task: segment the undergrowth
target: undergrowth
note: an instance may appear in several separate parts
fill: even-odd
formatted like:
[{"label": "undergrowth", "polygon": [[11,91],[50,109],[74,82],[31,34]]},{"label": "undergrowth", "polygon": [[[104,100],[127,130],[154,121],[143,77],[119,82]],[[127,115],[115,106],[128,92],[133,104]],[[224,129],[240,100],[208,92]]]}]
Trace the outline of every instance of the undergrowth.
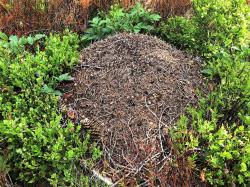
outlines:
[{"label": "undergrowth", "polygon": [[213,185],[226,186],[230,185],[243,186],[249,186],[250,182],[250,118],[250,52],[249,48],[250,44],[250,9],[245,0],[193,0],[193,15],[190,19],[183,17],[174,17],[169,19],[161,25],[160,30],[161,37],[181,48],[187,49],[194,53],[201,56],[206,66],[202,73],[209,78],[209,82],[211,92],[207,96],[200,100],[198,107],[189,109],[186,116],[183,116],[175,127],[171,131],[174,146],[180,155],[185,155],[192,150],[191,158],[196,162],[196,168],[200,173],[200,177],[203,182],[207,182]]},{"label": "undergrowth", "polygon": [[[83,184],[89,184],[89,177],[78,171],[84,168],[91,168],[93,162],[100,158],[101,152],[95,145],[89,143],[89,136],[85,133],[83,134],[80,126],[74,125],[69,120],[66,127],[62,126],[62,117],[58,110],[58,96],[63,94],[55,89],[58,83],[65,81],[71,81],[72,79],[68,73],[71,69],[77,63],[79,55],[79,36],[71,32],[67,32],[62,35],[58,34],[27,36],[19,37],[15,35],[8,36],[0,32],[0,83],[1,87],[0,98],[0,128],[3,129],[0,133],[0,159],[5,162],[1,168],[1,181],[6,181],[8,175],[16,182],[33,183],[31,184],[47,181],[54,186],[73,186]],[[154,29],[152,24],[156,21],[160,19],[160,16],[147,11],[138,3],[135,7],[128,12],[118,6],[114,6],[108,14],[101,13],[91,21],[92,26],[83,37],[83,41],[87,43],[104,37],[109,34],[120,31],[135,32],[148,32]]]},{"label": "undergrowth", "polygon": [[[40,35],[26,37],[8,36],[2,33],[0,35],[0,130],[0,159],[5,164],[1,164],[0,173],[0,180],[5,181],[7,175],[15,181],[21,181],[27,183],[34,183],[47,181],[54,186],[74,186],[75,179],[75,174],[77,170],[84,170],[80,167],[83,160],[85,164],[84,168],[90,168],[94,161],[100,157],[100,150],[96,146],[89,143],[89,135],[82,133],[81,126],[75,125],[68,120],[66,128],[61,126],[62,118],[58,110],[58,95],[59,91],[54,90],[58,82],[70,80],[70,76],[66,74],[77,63],[79,55],[79,40],[77,35],[66,31],[62,36],[58,34],[51,34],[50,36]],[[84,176],[84,171],[81,175]]]},{"label": "undergrowth", "polygon": [[127,11],[121,7],[117,5],[112,6],[110,11],[106,14],[101,12],[95,17],[90,21],[90,28],[86,30],[85,34],[83,35],[82,40],[85,45],[97,40],[102,39],[111,34],[120,32],[141,33],[149,33],[154,30],[154,24],[161,19],[159,15],[145,9],[143,7],[141,4],[137,3],[133,8]]},{"label": "undergrowth", "polygon": [[[216,186],[249,186],[250,182],[250,77],[250,31],[250,10],[245,0],[193,0],[193,14],[191,18],[181,17],[170,18],[162,23],[158,30],[158,34],[165,40],[196,55],[201,56],[206,66],[202,73],[208,77],[210,93],[201,99],[197,107],[188,109],[186,115],[182,116],[176,125],[170,129],[172,147],[177,157],[188,163],[187,167],[191,167],[199,176],[201,181]],[[75,34],[67,32],[62,36],[57,34],[23,37],[0,35],[0,167],[0,185],[10,178],[28,183],[40,182],[44,180],[55,186],[74,186],[77,180],[87,185],[89,178],[83,174],[76,179],[76,171],[80,167],[88,168],[100,157],[101,151],[89,143],[89,135],[81,133],[81,127],[68,122],[66,127],[61,127],[62,118],[58,110],[58,95],[63,94],[55,89],[57,84],[62,81],[72,81],[68,73],[77,62],[79,54],[79,37]],[[84,45],[103,38],[116,32],[155,33],[155,23],[159,20],[160,16],[144,9],[138,4],[130,10],[126,10],[114,5],[108,14],[100,13],[91,21],[90,27],[81,38]],[[169,164],[178,169],[178,161],[176,160]],[[177,170],[182,177],[184,171]]]},{"label": "undergrowth", "polygon": [[31,33],[57,31],[63,31],[66,27],[72,29],[76,31],[83,31],[86,27],[88,18],[90,2],[91,1],[81,0],[25,0],[0,0],[0,30],[6,33],[11,34],[15,34],[19,36],[24,35]]}]

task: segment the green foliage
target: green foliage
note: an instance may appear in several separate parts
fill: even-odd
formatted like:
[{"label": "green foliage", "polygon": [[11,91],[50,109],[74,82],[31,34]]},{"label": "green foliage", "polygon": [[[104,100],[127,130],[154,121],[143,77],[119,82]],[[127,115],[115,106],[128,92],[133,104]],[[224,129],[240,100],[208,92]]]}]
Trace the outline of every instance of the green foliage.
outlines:
[{"label": "green foliage", "polygon": [[[7,166],[7,162],[4,157],[5,156],[1,156],[0,154],[0,177],[2,175],[6,175],[9,171],[8,164]],[[0,179],[0,183],[1,185],[1,181]]]},{"label": "green foliage", "polygon": [[5,34],[1,32],[0,33],[0,46],[6,49],[7,49],[11,50],[9,52],[16,54],[24,52],[25,48],[29,46],[28,45],[32,46],[33,45],[37,42],[38,42],[43,38],[45,38],[45,35],[43,34],[38,34],[34,36],[35,37],[29,36],[27,37],[23,36],[20,38],[14,35],[9,36],[9,37]]},{"label": "green foliage", "polygon": [[166,22],[162,23],[161,24],[158,30],[159,33],[161,37],[162,38],[167,41],[175,45],[180,48],[185,48],[194,51],[196,51],[196,37],[197,27],[195,27],[195,22],[192,20],[188,19],[184,17],[172,17],[174,18],[169,18]]},{"label": "green foliage", "polygon": [[[64,185],[71,182],[75,165],[80,159],[85,157],[89,148],[89,136],[85,137],[83,142],[79,136],[80,132],[80,126],[74,127],[72,123],[68,123],[66,128],[62,128],[60,124],[61,119],[62,118],[55,113],[50,122],[41,124],[39,123],[34,124],[31,128],[29,123],[24,117],[19,120],[3,120],[0,124],[1,131],[0,134],[2,137],[6,137],[7,148],[9,152],[8,159],[11,168],[11,172],[19,173],[18,179],[31,183],[33,183],[42,179],[46,179],[50,181],[52,185]],[[60,179],[58,182],[53,179]]]},{"label": "green foliage", "polygon": [[[25,45],[17,45],[17,49],[23,49],[21,50],[17,50],[10,45],[11,41],[11,38],[9,43],[4,42],[3,46],[0,50],[1,54],[0,63],[0,74],[1,72],[0,83],[1,83],[9,87],[16,87],[22,89],[28,88],[37,85],[41,85],[50,81],[54,76],[58,76],[61,72],[66,71],[73,67],[74,64],[76,64],[78,58],[78,54],[77,50],[79,46],[78,45],[78,36],[75,34],[68,34],[61,37],[60,35],[50,35],[48,38],[47,36],[44,44],[45,48],[42,52],[40,49],[40,45],[36,47],[36,52],[32,53],[25,50]],[[22,39],[16,39],[19,41]],[[13,51],[16,53],[13,55]]]},{"label": "green foliage", "polygon": [[193,150],[193,156],[196,156],[196,164],[199,169],[205,171],[205,178],[211,185],[228,186],[234,184],[238,186],[248,186],[250,183],[250,157],[249,153],[250,131],[249,117],[250,113],[249,107],[250,103],[250,52],[249,48],[250,44],[249,38],[250,34],[250,9],[245,0],[194,0],[193,3],[194,12],[193,17],[189,19],[182,17],[171,18],[161,25],[160,31],[163,38],[181,47],[186,48],[202,57],[206,65],[205,69],[202,71],[204,75],[208,76],[213,83],[213,88],[209,94],[200,101],[198,108],[189,110],[187,116],[182,117],[175,127],[171,130],[171,134],[174,144],[175,149],[182,155]]},{"label": "green foliage", "polygon": [[63,74],[58,77],[53,77],[59,82],[68,81],[72,81],[73,79],[74,78],[70,76],[69,73],[64,73],[66,74]]},{"label": "green foliage", "polygon": [[[74,186],[76,173],[79,168],[81,160],[84,160],[88,167],[101,156],[101,152],[96,146],[89,143],[89,135],[81,136],[81,127],[76,125],[74,126],[70,121],[66,122],[66,127],[61,127],[62,118],[58,111],[58,96],[60,92],[53,90],[58,83],[64,81],[71,81],[72,77],[64,71],[68,71],[77,63],[79,55],[78,50],[78,44],[79,40],[77,35],[66,31],[63,36],[56,34],[51,34],[50,36],[38,35],[34,37],[30,36],[24,39],[13,36],[8,37],[1,32],[0,49],[0,149],[0,158],[4,160],[5,166],[5,173],[9,173],[13,179],[31,183],[47,180],[54,186]],[[22,43],[21,40],[26,42]]]},{"label": "green foliage", "polygon": [[89,43],[89,42],[98,40],[103,38],[110,34],[117,32],[123,32],[121,31],[136,33],[148,33],[154,30],[154,26],[153,26],[155,22],[159,21],[160,17],[160,16],[144,9],[141,4],[137,3],[131,10],[127,11],[117,5],[112,6],[110,11],[106,14],[100,12],[98,16],[93,18],[90,22],[90,27],[82,38],[83,43]]},{"label": "green foliage", "polygon": [[226,52],[232,54],[239,51],[246,46],[246,40],[248,39],[249,31],[249,18],[250,20],[249,6],[247,5],[245,0],[232,0],[226,1],[218,0],[220,1],[214,0],[211,1],[207,0],[194,0],[194,15],[193,20],[197,23],[199,30],[199,36],[200,40],[199,42],[203,49],[200,51],[208,55],[208,58],[213,58],[218,54],[222,48]]},{"label": "green foliage", "polygon": [[58,95],[56,96],[60,96],[63,94],[61,92],[52,88],[45,84],[43,88],[42,87],[42,92],[47,94]]},{"label": "green foliage", "polygon": [[190,19],[183,17],[178,17],[171,18],[161,24],[159,31],[160,34],[164,39],[177,45],[188,49],[209,59],[220,58],[220,52],[224,52],[232,54],[238,52],[242,52],[248,48],[247,41],[245,40],[249,40],[249,19],[250,15],[249,10],[245,0],[235,0],[237,1],[230,0],[226,1],[220,0],[193,0],[193,9],[194,11],[193,15]]},{"label": "green foliage", "polygon": [[64,71],[66,71],[70,69],[75,65],[78,60],[78,56],[79,56],[78,52],[79,44],[79,39],[77,34],[67,34],[63,36],[57,35],[51,35],[49,39],[45,41],[45,49],[44,51],[50,63],[49,63],[47,68],[53,70],[53,72],[48,72],[49,74],[53,76],[57,76]]},{"label": "green foliage", "polygon": [[[192,150],[197,162],[198,168],[205,171],[206,175],[206,179],[211,185],[227,186],[231,184],[245,185],[247,186],[250,182],[250,173],[248,168],[250,167],[250,148],[249,144],[250,138],[250,128],[249,124],[244,124],[240,125],[235,123],[218,125],[219,114],[211,109],[209,110],[212,112],[209,120],[205,119],[204,111],[200,110],[190,109],[189,116],[192,120],[190,121],[184,115],[177,125],[171,129],[171,136],[174,141],[174,148],[179,151],[179,154],[184,154],[188,151]],[[195,150],[202,150],[196,154]]]},{"label": "green foliage", "polygon": [[[44,93],[51,94],[59,96],[63,95],[62,94],[61,92],[50,87],[46,84],[45,84],[42,89],[43,94]],[[56,80],[54,81],[59,83],[65,81],[72,81],[73,79],[74,78],[70,76],[69,73],[64,73],[66,74],[63,74],[57,77],[52,77]]]}]

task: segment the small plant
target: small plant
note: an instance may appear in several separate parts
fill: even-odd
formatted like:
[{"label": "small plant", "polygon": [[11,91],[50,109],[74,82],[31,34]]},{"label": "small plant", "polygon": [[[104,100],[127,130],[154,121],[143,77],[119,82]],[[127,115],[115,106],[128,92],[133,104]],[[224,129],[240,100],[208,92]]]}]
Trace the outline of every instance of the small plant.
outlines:
[{"label": "small plant", "polygon": [[82,38],[83,43],[87,44],[88,43],[92,41],[95,41],[103,38],[110,34],[118,32],[146,33],[150,33],[154,30],[154,26],[153,26],[160,18],[160,16],[149,11],[144,9],[141,4],[137,3],[131,10],[127,11],[117,5],[112,6],[110,11],[106,14],[101,12],[98,16],[93,18],[90,22],[90,28],[87,30]]},{"label": "small plant", "polygon": [[[17,39],[14,48],[11,44],[13,40],[10,39],[4,42],[4,43],[0,49],[1,58],[0,59],[0,68],[1,74],[0,81],[5,85],[11,86],[19,89],[23,89],[34,86],[34,84],[41,85],[51,82],[49,86],[54,86],[51,84],[55,84],[55,81],[51,81],[61,73],[69,70],[76,64],[79,55],[77,50],[79,46],[78,43],[78,36],[75,34],[65,34],[64,36],[56,35],[52,35],[46,38],[43,44],[45,49],[41,51],[39,46],[37,46],[36,51],[32,53],[25,49],[25,45],[19,44],[21,39]],[[42,36],[38,34],[39,38]],[[15,53],[13,56],[13,52]]]},{"label": "small plant", "polygon": [[43,34],[38,34],[34,36],[35,37],[29,36],[27,37],[23,36],[20,38],[17,37],[19,36],[13,35],[9,36],[9,37],[5,34],[1,32],[0,33],[0,46],[6,49],[10,49],[10,51],[16,54],[19,54],[25,51],[25,47],[26,48],[29,46],[27,45],[31,46],[35,44],[35,43],[39,41],[43,38],[45,38],[45,35]]},{"label": "small plant", "polygon": [[[62,94],[61,92],[50,87],[46,84],[45,84],[42,89],[43,94],[44,93],[51,94],[59,96],[63,95]],[[60,83],[64,81],[72,81],[73,79],[74,78],[70,76],[69,73],[64,73],[66,74],[63,74],[57,77],[52,77],[56,80],[53,82],[58,83],[56,82]]]},{"label": "small plant", "polygon": [[192,157],[196,157],[196,164],[203,176],[201,178],[204,182],[206,181],[213,185],[217,185],[222,186],[231,184],[248,185],[250,181],[250,174],[248,169],[250,165],[250,160],[249,143],[250,139],[249,132],[249,122],[241,125],[235,123],[231,124],[224,124],[220,125],[218,121],[220,114],[214,110],[210,109],[212,113],[210,119],[206,120],[204,109],[202,107],[198,110],[190,109],[188,114],[191,120],[184,116],[183,116],[177,125],[171,129],[171,136],[174,141],[175,150],[179,150],[179,154],[184,155],[188,152],[193,151]]},{"label": "small plant", "polygon": [[216,56],[220,57],[224,53],[235,54],[244,51],[249,46],[247,44],[249,40],[249,6],[247,5],[245,0],[238,0],[234,1],[230,0],[225,2],[214,0],[211,1],[207,0],[193,0],[193,15],[191,18],[179,17],[173,17],[162,23],[159,30],[159,34],[166,40],[184,48],[187,48],[200,55],[208,60],[214,60]]},{"label": "small plant", "polygon": [[184,48],[194,52],[196,52],[198,46],[197,45],[197,40],[196,35],[198,30],[196,25],[194,21],[191,20],[184,17],[172,17],[174,18],[169,18],[166,22],[162,23],[161,24],[158,30],[159,35],[165,40],[171,43],[180,48]]}]

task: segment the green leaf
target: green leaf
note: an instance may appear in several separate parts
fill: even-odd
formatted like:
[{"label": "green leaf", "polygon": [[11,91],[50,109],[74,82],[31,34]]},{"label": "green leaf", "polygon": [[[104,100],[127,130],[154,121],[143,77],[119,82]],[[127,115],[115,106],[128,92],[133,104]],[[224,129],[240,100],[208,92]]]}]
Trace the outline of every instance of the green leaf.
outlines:
[{"label": "green leaf", "polygon": [[210,69],[205,69],[201,70],[201,73],[205,76],[211,76],[213,73],[214,72]]},{"label": "green leaf", "polygon": [[44,34],[36,34],[34,38],[35,40],[36,41],[37,41],[47,36]]},{"label": "green leaf", "polygon": [[55,90],[52,88],[46,85],[44,85],[43,89],[42,87],[42,92],[45,93],[59,96],[62,95],[60,91]]},{"label": "green leaf", "polygon": [[67,158],[71,158],[69,159],[74,158],[75,154],[73,150],[69,150],[67,153]]},{"label": "green leaf", "polygon": [[161,18],[161,16],[157,14],[152,14],[151,16],[150,14],[150,18],[149,16],[150,20],[155,21],[159,21]]},{"label": "green leaf", "polygon": [[18,37],[15,35],[11,35],[9,38],[10,42],[11,42],[16,45],[18,44]]},{"label": "green leaf", "polygon": [[229,152],[224,151],[224,152],[221,153],[221,155],[222,157],[227,159],[231,159],[232,157],[231,153]]},{"label": "green leaf", "polygon": [[219,159],[216,157],[211,157],[210,163],[211,161],[212,166],[216,168],[216,167],[220,166],[219,163]]},{"label": "green leaf", "polygon": [[1,32],[0,33],[0,39],[5,40],[3,41],[8,41],[8,37],[5,33]]},{"label": "green leaf", "polygon": [[75,79],[72,77],[67,73],[66,73],[64,74],[63,74],[58,77],[54,77],[56,80],[60,82],[65,81],[71,81]]},{"label": "green leaf", "polygon": [[250,116],[245,116],[243,119],[246,124],[250,125]]},{"label": "green leaf", "polygon": [[34,41],[33,37],[29,36],[27,39],[27,42],[31,45],[35,44],[34,43]]},{"label": "green leaf", "polygon": [[138,33],[142,30],[140,28],[136,27],[135,27],[133,31],[134,33]]},{"label": "green leaf", "polygon": [[28,44],[27,43],[27,38],[25,37],[21,37],[19,40],[19,44],[22,45]]},{"label": "green leaf", "polygon": [[16,50],[18,46],[18,37],[16,35],[12,35],[9,37],[10,43],[10,47],[14,50]]},{"label": "green leaf", "polygon": [[91,22],[90,20],[91,24],[97,25],[100,21],[101,19],[98,17],[94,17],[92,20]]},{"label": "green leaf", "polygon": [[247,167],[246,163],[241,163],[241,167],[240,171],[242,172],[246,172],[247,171]]},{"label": "green leaf", "polygon": [[244,179],[242,175],[238,175],[238,180],[240,184],[243,184],[244,183]]}]

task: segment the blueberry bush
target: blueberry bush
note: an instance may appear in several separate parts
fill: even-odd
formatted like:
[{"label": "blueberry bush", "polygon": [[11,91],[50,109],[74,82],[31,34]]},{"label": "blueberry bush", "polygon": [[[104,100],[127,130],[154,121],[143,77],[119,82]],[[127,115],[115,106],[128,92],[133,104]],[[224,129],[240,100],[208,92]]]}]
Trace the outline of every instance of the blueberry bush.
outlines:
[{"label": "blueberry bush", "polygon": [[171,133],[174,144],[180,155],[183,155],[191,150],[200,150],[198,151],[193,151],[192,158],[196,163],[196,167],[202,176],[202,180],[208,182],[213,185],[224,186],[233,185],[248,186],[250,183],[250,123],[249,119],[250,112],[249,108],[250,104],[250,52],[249,48],[250,42],[250,9],[245,0],[193,0],[193,14],[191,18],[181,17],[173,17],[162,23],[159,32],[162,38],[178,46],[178,47],[187,49],[193,53],[202,57],[205,67],[202,73],[207,77],[211,86],[210,93],[201,100],[198,107],[189,109],[186,116],[183,116],[177,125],[171,129]]},{"label": "blueberry bush", "polygon": [[[67,74],[73,66],[77,63],[79,55],[79,39],[77,34],[66,31],[64,34],[38,35],[18,38],[17,36],[8,36],[0,32],[0,130],[0,158],[1,162],[0,175],[4,181],[4,176],[9,176],[16,181],[21,181],[25,183],[34,183],[46,181],[55,186],[74,186],[76,170],[81,169],[79,167],[82,160],[90,167],[92,163],[100,157],[100,151],[96,146],[89,143],[89,135],[81,135],[81,126],[75,125],[68,121],[67,126],[62,128],[61,124],[62,118],[58,110],[58,96],[60,92],[54,89],[58,82],[70,80],[70,76]],[[91,156],[92,154],[97,156]]]}]

